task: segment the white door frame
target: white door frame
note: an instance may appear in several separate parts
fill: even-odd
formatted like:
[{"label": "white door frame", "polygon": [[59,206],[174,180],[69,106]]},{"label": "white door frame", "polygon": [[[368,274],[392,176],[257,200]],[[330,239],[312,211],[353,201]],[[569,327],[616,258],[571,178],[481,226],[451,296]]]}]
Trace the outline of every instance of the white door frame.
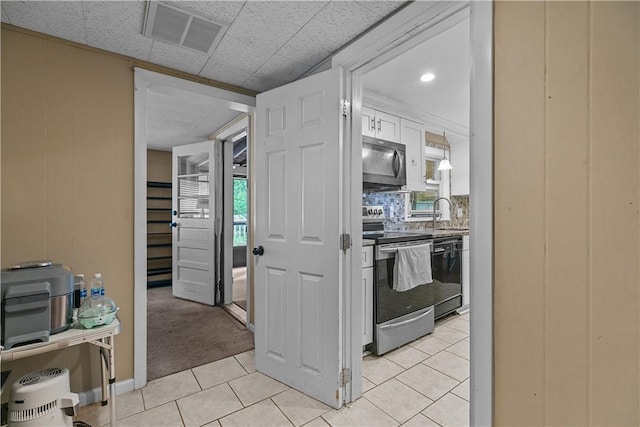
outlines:
[{"label": "white door frame", "polygon": [[[352,141],[358,141],[362,93],[357,73],[380,65],[458,22],[460,12],[467,7],[470,11],[471,39],[471,92],[470,173],[472,197],[470,201],[471,215],[471,275],[474,281],[470,304],[474,307],[471,316],[471,425],[491,425],[493,420],[493,312],[492,308],[493,294],[493,94],[492,78],[493,4],[490,0],[468,4],[464,2],[413,2],[333,57],[331,64],[345,68],[345,83],[354,113],[350,132]],[[156,76],[161,80],[172,79],[172,85],[198,86],[198,93],[216,92],[210,96],[220,97],[242,111],[255,113],[255,99],[148,71],[136,69],[135,84],[135,214],[134,219],[135,249],[134,376],[136,389],[146,385],[146,244],[146,132],[145,119],[146,89]],[[360,293],[345,285],[344,307],[345,331],[344,361],[354,374],[347,390],[347,401],[355,400],[361,394],[361,347],[359,321],[349,322],[350,318],[357,319],[361,309]],[[350,187],[343,189],[343,199],[350,214],[345,217],[344,229],[350,231],[355,247],[361,244],[361,199],[351,195],[358,195],[361,189],[360,147],[356,144],[348,144],[351,150],[351,159],[345,158],[345,165],[354,166],[343,171],[351,174]],[[361,283],[360,253],[352,250],[345,267],[345,283]]]},{"label": "white door frame", "polygon": [[147,161],[147,143],[146,114],[148,89],[153,86],[161,86],[171,90],[192,92],[196,96],[207,96],[210,104],[244,113],[255,114],[255,98],[221,89],[134,67],[134,228],[134,383],[135,389],[143,387],[147,384],[147,275],[146,246],[147,232],[146,215],[147,205],[146,201]]},{"label": "white door frame", "polygon": [[[231,167],[233,160],[233,144],[229,138],[245,130],[247,134],[247,153],[250,153],[250,143],[252,139],[252,129],[250,124],[253,118],[248,112],[226,124],[220,129],[210,135],[210,139],[216,139],[224,142],[224,148],[225,152],[224,157],[224,208],[225,210],[224,217],[233,217],[233,172]],[[233,237],[232,233],[233,225],[230,229],[226,223],[224,229],[224,243],[225,261],[223,274],[224,280],[224,298],[223,305],[233,304],[233,285],[232,281],[233,259]],[[250,306],[252,303],[249,293],[250,283],[249,279],[251,274],[249,266],[249,256],[250,250],[249,243],[247,240],[246,253],[247,264],[246,281],[246,286],[247,304],[245,312],[245,324],[251,331],[250,324]],[[252,215],[250,198],[247,196],[247,232],[249,235],[249,225]],[[247,173],[246,177],[248,186],[250,181],[252,170],[250,162],[250,155],[247,158]]]},{"label": "white door frame", "polygon": [[[470,274],[473,279],[473,289],[471,293],[471,396],[470,419],[471,425],[492,425],[493,421],[493,233],[493,52],[493,3],[489,1],[467,2],[413,2],[333,57],[332,66],[342,66],[346,71],[346,84],[350,93],[353,111],[351,135],[351,189],[345,189],[345,193],[359,194],[361,190],[357,183],[361,176],[360,160],[361,148],[355,141],[359,141],[361,129],[362,75],[469,17],[470,21],[471,66],[470,159],[470,189],[473,195],[470,199],[470,252]],[[352,322],[350,334],[346,334],[345,359],[354,374],[347,401],[356,399],[361,393],[361,363],[358,352],[361,347],[358,322]],[[361,198],[351,196],[351,221],[350,228],[355,248],[361,244]],[[345,295],[345,320],[360,314],[359,292],[350,296]],[[344,270],[351,270],[351,283],[361,283],[359,267],[360,252],[352,251],[350,265]]]}]

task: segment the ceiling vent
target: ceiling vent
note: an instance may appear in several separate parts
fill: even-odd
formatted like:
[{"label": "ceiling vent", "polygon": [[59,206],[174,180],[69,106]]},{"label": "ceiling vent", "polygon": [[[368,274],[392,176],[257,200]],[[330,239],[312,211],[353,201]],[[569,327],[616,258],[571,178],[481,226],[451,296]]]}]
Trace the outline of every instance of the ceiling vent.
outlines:
[{"label": "ceiling vent", "polygon": [[224,35],[229,25],[225,22],[219,21],[197,14],[193,11],[169,3],[153,1],[148,2],[143,34],[147,37],[198,51],[203,53],[212,54]]}]

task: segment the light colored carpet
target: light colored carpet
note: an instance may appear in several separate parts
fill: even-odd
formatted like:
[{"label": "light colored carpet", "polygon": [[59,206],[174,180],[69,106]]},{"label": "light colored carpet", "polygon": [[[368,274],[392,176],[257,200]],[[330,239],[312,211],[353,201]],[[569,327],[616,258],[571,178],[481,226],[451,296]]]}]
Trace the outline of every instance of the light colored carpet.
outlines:
[{"label": "light colored carpet", "polygon": [[147,289],[147,304],[147,381],[152,380],[254,349],[254,335],[220,307],[213,307],[172,297],[171,287]]}]

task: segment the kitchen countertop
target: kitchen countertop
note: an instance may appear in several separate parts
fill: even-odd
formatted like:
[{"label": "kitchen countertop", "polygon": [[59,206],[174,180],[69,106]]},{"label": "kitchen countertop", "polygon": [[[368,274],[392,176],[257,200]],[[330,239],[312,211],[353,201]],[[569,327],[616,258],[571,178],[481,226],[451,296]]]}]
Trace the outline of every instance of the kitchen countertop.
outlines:
[{"label": "kitchen countertop", "polygon": [[432,235],[434,239],[435,238],[448,237],[455,237],[460,236],[469,235],[469,229],[424,229],[426,230],[414,231],[411,232],[418,232]]},{"label": "kitchen countertop", "polygon": [[418,230],[414,229],[408,230],[394,230],[393,233],[405,233],[414,235],[421,234],[425,236],[425,238],[434,239],[450,237],[455,237],[467,235],[469,234],[469,229],[437,229],[427,228]]},{"label": "kitchen countertop", "polygon": [[443,239],[461,237],[469,234],[469,229],[432,229],[428,228],[421,230],[388,230],[375,235],[375,233],[363,236],[363,246],[366,246],[376,244],[388,244],[395,243],[418,240],[439,240]]}]

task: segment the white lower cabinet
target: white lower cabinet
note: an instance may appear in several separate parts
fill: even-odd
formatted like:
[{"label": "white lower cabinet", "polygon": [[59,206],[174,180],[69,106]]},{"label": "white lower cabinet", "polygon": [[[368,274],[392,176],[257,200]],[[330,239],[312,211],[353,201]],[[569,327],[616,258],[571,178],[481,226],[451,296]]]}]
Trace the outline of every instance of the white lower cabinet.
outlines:
[{"label": "white lower cabinet", "polygon": [[366,246],[362,248],[363,256],[362,282],[363,308],[363,346],[372,343],[373,339],[373,258],[373,246]]}]

